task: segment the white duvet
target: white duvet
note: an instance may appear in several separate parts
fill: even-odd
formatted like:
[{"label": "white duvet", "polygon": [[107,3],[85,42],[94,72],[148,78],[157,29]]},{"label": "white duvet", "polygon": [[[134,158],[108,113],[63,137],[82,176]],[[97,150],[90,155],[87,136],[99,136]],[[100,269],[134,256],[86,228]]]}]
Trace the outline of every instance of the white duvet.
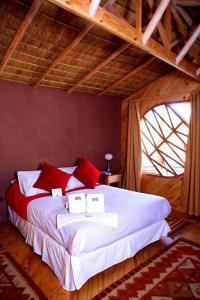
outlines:
[{"label": "white duvet", "polygon": [[155,223],[167,217],[170,212],[170,205],[166,199],[158,196],[139,193],[104,185],[100,185],[93,189],[85,189],[81,191],[87,194],[92,193],[103,193],[105,198],[105,212],[114,213],[118,214],[118,226],[116,229],[110,226],[94,223],[77,221],[69,224],[59,230],[56,225],[56,218],[57,214],[67,213],[65,206],[67,200],[67,196],[59,197],[53,197],[49,196],[36,199],[29,203],[28,208],[28,221],[38,227],[55,240],[67,250],[70,255],[77,256],[90,252],[108,245],[128,235],[138,231]]}]

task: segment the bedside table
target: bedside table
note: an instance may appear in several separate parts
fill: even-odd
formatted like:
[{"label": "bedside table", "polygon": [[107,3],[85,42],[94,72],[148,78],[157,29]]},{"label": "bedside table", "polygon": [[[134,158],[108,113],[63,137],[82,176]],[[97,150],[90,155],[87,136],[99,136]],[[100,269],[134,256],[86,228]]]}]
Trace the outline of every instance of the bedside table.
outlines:
[{"label": "bedside table", "polygon": [[113,173],[113,174],[105,176],[102,176],[100,180],[100,183],[107,185],[117,184],[118,187],[121,188],[122,175],[118,173]]}]

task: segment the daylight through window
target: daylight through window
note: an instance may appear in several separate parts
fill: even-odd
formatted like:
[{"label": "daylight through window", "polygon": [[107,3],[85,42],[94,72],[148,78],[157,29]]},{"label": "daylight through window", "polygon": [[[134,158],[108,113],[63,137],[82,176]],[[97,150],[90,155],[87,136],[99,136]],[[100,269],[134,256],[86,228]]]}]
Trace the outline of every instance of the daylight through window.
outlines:
[{"label": "daylight through window", "polygon": [[188,137],[191,110],[191,106],[189,102],[182,103],[177,103],[160,105],[153,108],[145,114],[141,121],[142,149],[142,168],[144,173],[146,173],[163,176],[175,176],[184,172],[185,154]]}]

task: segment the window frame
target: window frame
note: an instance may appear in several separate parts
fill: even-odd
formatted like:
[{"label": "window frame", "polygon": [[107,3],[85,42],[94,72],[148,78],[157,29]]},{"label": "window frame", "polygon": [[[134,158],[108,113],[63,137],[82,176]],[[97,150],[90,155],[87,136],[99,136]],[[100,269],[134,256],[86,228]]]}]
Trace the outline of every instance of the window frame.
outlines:
[{"label": "window frame", "polygon": [[[157,103],[154,102],[154,105],[150,106],[144,110],[142,115],[140,117],[140,123],[144,118],[146,114],[156,108],[156,107],[164,105],[165,107],[173,104],[184,103],[191,103],[190,99],[174,100],[174,99],[172,100],[164,101]],[[171,175],[162,175],[159,171],[157,172],[161,174],[153,174],[144,171],[144,169],[142,169],[142,177],[143,175],[148,176],[153,176],[161,178],[173,178],[183,176],[185,167],[185,161],[182,163],[184,164],[182,173],[178,174],[175,172],[177,174]],[[187,124],[185,120],[180,116],[179,117],[182,122],[178,127],[182,124],[186,123],[185,125],[188,127],[188,134],[187,138],[189,138],[190,121],[189,124]],[[142,143],[144,146],[142,139],[142,130],[141,132],[140,130],[141,136],[141,140],[142,156],[147,154],[144,154],[143,152],[143,148]],[[186,144],[185,142],[185,148],[187,147],[188,139]],[[173,134],[173,131],[171,131],[170,136]],[[154,166],[154,170],[156,170],[155,166],[153,165]],[[167,140],[169,137],[169,136],[166,138]],[[156,147],[157,148],[161,147],[160,146]],[[151,163],[151,159],[149,159],[150,161]],[[186,149],[185,152],[186,154]],[[139,129],[141,130],[141,128]],[[156,150],[155,152],[157,152]],[[177,115],[177,112],[176,113]],[[191,118],[190,119],[191,121]]]}]

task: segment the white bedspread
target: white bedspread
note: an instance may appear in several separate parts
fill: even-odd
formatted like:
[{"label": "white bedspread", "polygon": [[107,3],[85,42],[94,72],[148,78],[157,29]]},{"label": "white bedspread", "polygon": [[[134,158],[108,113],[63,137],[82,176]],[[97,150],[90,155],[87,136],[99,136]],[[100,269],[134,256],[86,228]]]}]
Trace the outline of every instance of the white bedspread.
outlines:
[{"label": "white bedspread", "polygon": [[58,214],[57,217],[57,228],[60,229],[65,226],[67,226],[72,222],[89,222],[93,224],[96,223],[110,226],[114,228],[117,228],[118,222],[118,215],[113,213],[94,213],[88,214],[70,213],[67,213],[63,214]]},{"label": "white bedspread", "polygon": [[[105,197],[105,212],[114,213],[118,214],[118,226],[116,229],[106,225],[84,222],[75,222],[71,223],[59,230],[56,228],[56,218],[57,214],[66,213],[65,205],[67,201],[67,197],[58,197],[54,198],[50,196],[37,199],[29,203],[28,208],[28,220],[33,224],[41,229],[66,249],[70,255],[78,256],[108,245],[128,235],[138,231],[165,218],[170,212],[170,206],[166,199],[158,196],[139,193],[103,185],[95,187],[95,193],[104,193]],[[90,193],[94,193],[94,190],[90,189],[86,189],[81,192]]]}]

